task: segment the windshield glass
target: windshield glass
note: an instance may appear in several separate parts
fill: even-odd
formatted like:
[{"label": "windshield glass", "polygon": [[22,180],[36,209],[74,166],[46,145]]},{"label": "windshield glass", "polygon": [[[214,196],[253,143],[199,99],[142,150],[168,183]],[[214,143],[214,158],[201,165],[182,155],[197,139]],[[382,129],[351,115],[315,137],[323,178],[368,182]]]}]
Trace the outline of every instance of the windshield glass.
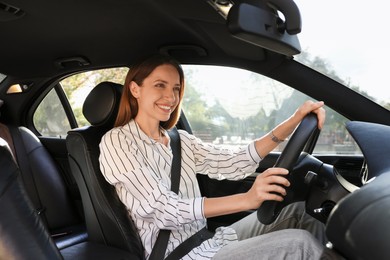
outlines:
[{"label": "windshield glass", "polygon": [[385,107],[390,110],[390,89],[388,85],[388,67],[390,39],[386,31],[386,26],[388,18],[388,9],[384,6],[386,2],[381,0],[364,1],[348,0],[339,1],[333,0],[322,1],[304,0],[294,0],[301,11],[302,23],[302,31],[299,37],[302,49],[302,53],[296,56],[297,60],[327,75]]}]

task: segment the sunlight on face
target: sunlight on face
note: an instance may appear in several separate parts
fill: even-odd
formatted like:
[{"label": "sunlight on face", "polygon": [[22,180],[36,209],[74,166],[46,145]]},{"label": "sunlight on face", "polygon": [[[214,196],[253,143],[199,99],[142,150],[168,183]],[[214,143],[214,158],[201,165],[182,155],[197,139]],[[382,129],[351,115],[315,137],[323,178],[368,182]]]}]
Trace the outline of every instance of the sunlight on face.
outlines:
[{"label": "sunlight on face", "polygon": [[132,83],[131,90],[138,103],[139,109],[137,117],[138,120],[148,120],[153,119],[157,122],[169,120],[171,114],[177,106],[179,102],[180,86],[180,76],[176,69],[170,65],[161,65],[156,68],[149,76],[145,78],[141,86],[139,86],[134,82]]}]

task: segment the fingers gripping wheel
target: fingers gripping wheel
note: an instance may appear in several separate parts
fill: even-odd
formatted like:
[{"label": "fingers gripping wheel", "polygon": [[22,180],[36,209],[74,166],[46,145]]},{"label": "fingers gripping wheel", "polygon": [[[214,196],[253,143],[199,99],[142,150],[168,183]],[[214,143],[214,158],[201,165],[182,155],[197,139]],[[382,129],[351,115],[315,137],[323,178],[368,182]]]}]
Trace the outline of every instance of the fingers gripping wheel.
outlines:
[{"label": "fingers gripping wheel", "polygon": [[291,172],[301,153],[302,152],[307,141],[317,128],[317,117],[314,113],[310,113],[303,119],[288,142],[285,148],[279,157],[274,167],[279,167],[287,169],[290,172],[287,177],[291,185],[286,190],[287,194],[282,202],[274,201],[264,201],[257,211],[257,216],[259,221],[264,224],[271,224],[277,217],[282,209],[287,205],[293,202],[298,201],[294,195],[294,191],[299,185],[291,176]]}]

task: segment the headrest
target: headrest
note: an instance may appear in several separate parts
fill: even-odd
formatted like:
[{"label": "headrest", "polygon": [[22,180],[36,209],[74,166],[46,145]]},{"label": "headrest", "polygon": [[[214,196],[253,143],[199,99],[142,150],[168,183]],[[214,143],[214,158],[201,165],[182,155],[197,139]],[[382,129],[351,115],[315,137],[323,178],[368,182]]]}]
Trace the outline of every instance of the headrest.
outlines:
[{"label": "headrest", "polygon": [[105,81],[98,84],[89,94],[84,102],[82,110],[85,117],[91,125],[98,126],[109,124],[113,125],[115,121],[117,114],[121,96],[122,90],[122,86],[123,85],[111,82]]}]

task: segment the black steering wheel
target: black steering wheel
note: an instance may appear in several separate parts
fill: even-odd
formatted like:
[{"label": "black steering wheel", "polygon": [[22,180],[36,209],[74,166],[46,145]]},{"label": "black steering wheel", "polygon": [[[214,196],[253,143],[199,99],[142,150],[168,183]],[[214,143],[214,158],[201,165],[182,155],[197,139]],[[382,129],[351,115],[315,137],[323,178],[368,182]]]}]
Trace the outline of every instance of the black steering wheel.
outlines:
[{"label": "black steering wheel", "polygon": [[282,202],[269,200],[270,201],[264,201],[257,211],[257,216],[259,221],[264,224],[271,224],[277,217],[282,209],[287,205],[298,200],[294,197],[294,189],[297,189],[298,184],[295,178],[291,178],[291,174],[292,170],[305,146],[308,140],[314,132],[318,129],[317,126],[318,122],[317,115],[313,113],[310,113],[303,119],[289,140],[281,154],[276,162],[274,167],[279,167],[287,169],[289,173],[286,178],[290,181],[290,186],[286,190],[287,194]]}]

